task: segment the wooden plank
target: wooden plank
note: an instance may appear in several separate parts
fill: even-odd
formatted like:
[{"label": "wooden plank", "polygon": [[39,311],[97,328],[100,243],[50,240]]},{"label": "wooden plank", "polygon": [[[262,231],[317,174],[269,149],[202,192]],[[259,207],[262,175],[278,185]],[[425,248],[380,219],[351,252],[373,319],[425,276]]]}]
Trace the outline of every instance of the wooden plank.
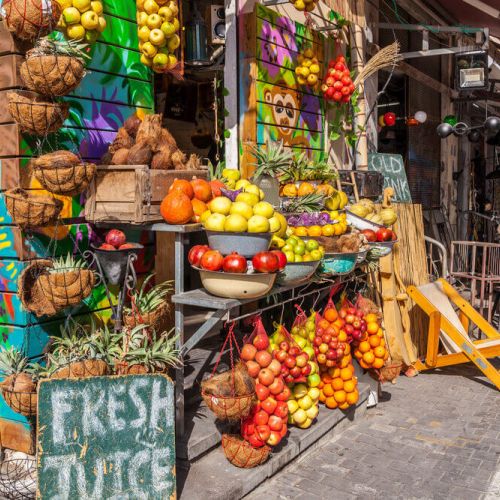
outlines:
[{"label": "wooden plank", "polygon": [[31,48],[30,44],[14,37],[10,31],[7,28],[5,23],[1,21],[0,26],[0,55],[9,54],[13,53],[22,54],[26,52],[30,48]]},{"label": "wooden plank", "polygon": [[[27,427],[21,423],[4,418],[0,418],[0,439],[3,447],[22,452],[30,455],[34,455],[35,451],[33,448],[33,441],[30,433]],[[1,405],[7,406],[4,402],[2,397]]]},{"label": "wooden plank", "polygon": [[10,54],[6,55],[0,56],[0,90],[16,88],[22,85],[22,81],[19,74],[19,69],[21,64],[23,60],[22,56],[15,54]]},{"label": "wooden plank", "polygon": [[[29,159],[23,158],[4,158],[0,160],[0,192],[9,189],[17,187],[21,187],[25,189],[32,189],[33,179],[31,169],[29,163]],[[3,199],[0,202],[3,203]]]}]

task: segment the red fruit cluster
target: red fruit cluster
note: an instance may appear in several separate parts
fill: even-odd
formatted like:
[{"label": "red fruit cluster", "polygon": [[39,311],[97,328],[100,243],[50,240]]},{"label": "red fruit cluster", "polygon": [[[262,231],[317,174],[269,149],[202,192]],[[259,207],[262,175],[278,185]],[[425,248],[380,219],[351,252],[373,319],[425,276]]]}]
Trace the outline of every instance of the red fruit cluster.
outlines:
[{"label": "red fruit cluster", "polygon": [[323,97],[327,100],[348,103],[355,89],[349,70],[346,65],[346,61],[344,56],[340,55],[336,59],[329,62],[329,68],[324,82],[322,86]]},{"label": "red fruit cluster", "polygon": [[105,250],[115,250],[119,249],[122,250],[130,248],[134,248],[134,245],[126,242],[126,236],[121,230],[115,229],[111,229],[106,235],[104,243],[98,249]]},{"label": "red fruit cluster", "polygon": [[376,232],[370,229],[366,229],[361,232],[366,237],[367,241],[372,242],[376,242],[395,241],[397,238],[396,234],[392,230],[388,228],[381,228]]},{"label": "red fruit cluster", "polygon": [[274,358],[281,363],[281,373],[284,379],[287,384],[294,383],[306,383],[306,377],[311,373],[311,367],[309,363],[309,355],[301,350],[298,345],[290,345],[289,341],[284,341],[279,344],[279,350],[275,350],[273,353]]},{"label": "red fruit cluster", "polygon": [[256,380],[256,394],[258,402],[253,408],[249,416],[242,422],[241,429],[242,437],[252,445],[257,448],[265,445],[276,446],[287,433],[287,423],[288,411],[287,400],[290,395],[290,391],[281,374],[282,364],[268,352],[269,340],[266,334],[260,333],[254,337],[252,342],[244,345],[241,352],[241,358],[246,364],[249,374]]},{"label": "red fruit cluster", "polygon": [[230,273],[245,273],[247,270],[247,262],[246,258],[234,252],[224,257],[219,251],[210,249],[210,247],[206,245],[195,245],[190,250],[188,254],[188,259],[191,265],[207,270],[214,271],[222,271]]},{"label": "red fruit cluster", "polygon": [[348,307],[343,305],[339,312],[339,319],[344,322],[343,330],[345,331],[348,337],[348,342],[356,342],[361,340],[365,334],[367,328],[367,324],[363,317],[364,317],[364,313],[353,306]]}]

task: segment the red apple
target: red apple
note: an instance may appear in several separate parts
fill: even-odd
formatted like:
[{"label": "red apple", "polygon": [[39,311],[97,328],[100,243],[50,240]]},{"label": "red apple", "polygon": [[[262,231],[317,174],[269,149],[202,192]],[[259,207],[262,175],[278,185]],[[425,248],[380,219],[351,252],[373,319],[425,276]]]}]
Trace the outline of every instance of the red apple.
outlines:
[{"label": "red apple", "polygon": [[271,430],[270,429],[268,425],[259,425],[255,427],[255,435],[262,441],[266,441],[269,439]]},{"label": "red apple", "polygon": [[285,365],[289,368],[293,368],[296,364],[295,358],[291,356],[287,356],[287,357],[285,360]]},{"label": "red apple", "polygon": [[263,401],[268,397],[270,393],[269,388],[259,383],[256,383],[255,387],[255,391],[258,399],[259,401]]},{"label": "red apple", "polygon": [[265,442],[270,446],[276,446],[281,440],[281,436],[279,432],[275,431],[271,431],[269,439]]},{"label": "red apple", "polygon": [[290,374],[289,374],[285,376],[284,377],[285,383],[287,384],[291,384],[295,382],[295,381],[294,377]]},{"label": "red apple", "polygon": [[257,352],[257,351],[256,347],[251,344],[245,344],[242,349],[241,352],[240,358],[245,361],[253,360],[254,359]]},{"label": "red apple", "polygon": [[266,442],[263,441],[258,438],[256,434],[253,434],[248,437],[248,441],[254,448],[258,448],[264,446]]},{"label": "red apple", "polygon": [[296,366],[290,369],[290,375],[295,379],[299,378],[301,376],[302,372],[301,368],[298,366]]},{"label": "red apple", "polygon": [[275,377],[272,371],[267,368],[262,368],[264,369],[261,369],[258,376],[259,378],[259,382],[264,385],[267,386],[271,386],[271,384],[275,381]]},{"label": "red apple", "polygon": [[276,360],[281,363],[285,363],[284,362],[288,355],[286,351],[282,350],[277,350],[279,351],[275,351],[274,354]]},{"label": "red apple", "polygon": [[269,415],[266,411],[262,410],[259,410],[254,416],[253,420],[256,426],[257,425],[265,425],[267,424],[269,419]]},{"label": "red apple", "polygon": [[289,343],[286,341],[284,341],[279,344],[280,351],[281,350],[288,352],[290,347]]},{"label": "red apple", "polygon": [[326,355],[322,353],[321,353],[317,355],[317,362],[320,364],[325,364],[326,360]]},{"label": "red apple", "polygon": [[300,355],[296,357],[296,364],[297,366],[302,368],[303,367],[307,364],[308,360],[308,355],[305,353],[301,353]]},{"label": "red apple", "polygon": [[250,360],[246,362],[246,364],[249,375],[253,378],[257,378],[261,369],[260,365],[254,361]]},{"label": "red apple", "polygon": [[283,425],[283,421],[281,417],[274,415],[269,416],[269,420],[268,424],[271,431],[275,431],[279,432],[281,429]]},{"label": "red apple", "polygon": [[285,423],[284,422],[281,430],[280,433],[281,438],[284,438],[286,436],[287,432],[287,424]]},{"label": "red apple", "polygon": [[262,351],[267,350],[269,346],[269,340],[266,334],[257,334],[253,340],[253,345],[258,349],[256,350]]},{"label": "red apple", "polygon": [[278,401],[287,401],[291,395],[291,391],[289,387],[286,385],[284,385],[284,387],[281,393],[277,394],[275,398]]},{"label": "red apple", "polygon": [[269,352],[264,350],[265,351],[258,351],[255,356],[255,361],[263,368],[267,368],[270,364],[272,360],[272,356]]},{"label": "red apple", "polygon": [[278,401],[277,404],[274,414],[275,415],[283,419],[285,419],[288,415],[288,406],[286,402],[284,401]]},{"label": "red apple", "polygon": [[299,347],[295,345],[293,346],[291,346],[288,352],[290,356],[296,357],[296,356],[300,354],[301,351]]},{"label": "red apple", "polygon": [[271,393],[271,394],[276,395],[283,391],[284,385],[283,379],[280,377],[276,377],[273,382],[269,385],[269,389]]},{"label": "red apple", "polygon": [[307,376],[311,373],[312,369],[311,365],[308,362],[302,369],[302,376]]},{"label": "red apple", "polygon": [[262,409],[269,415],[273,414],[275,410],[277,405],[277,401],[272,397],[271,396],[267,398],[261,403],[261,405]]}]

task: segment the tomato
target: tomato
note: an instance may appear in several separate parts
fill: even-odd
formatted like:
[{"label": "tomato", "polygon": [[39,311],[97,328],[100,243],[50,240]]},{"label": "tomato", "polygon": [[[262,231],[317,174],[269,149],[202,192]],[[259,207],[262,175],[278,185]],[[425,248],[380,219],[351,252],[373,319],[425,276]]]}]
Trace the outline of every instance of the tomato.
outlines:
[{"label": "tomato", "polygon": [[343,73],[340,71],[335,71],[334,78],[337,80],[341,80],[343,76]]},{"label": "tomato", "polygon": [[344,71],[346,68],[344,63],[342,62],[337,62],[334,67],[336,71],[337,70],[340,71]]},{"label": "tomato", "polygon": [[202,268],[207,270],[214,271],[218,271],[222,268],[223,258],[222,254],[218,251],[214,250],[207,250],[201,258],[200,264]]},{"label": "tomato", "polygon": [[223,258],[222,268],[224,272],[233,273],[245,273],[247,270],[247,263],[246,258],[242,256],[235,252],[234,252]]},{"label": "tomato", "polygon": [[286,255],[281,251],[279,250],[272,250],[271,253],[273,253],[278,258],[279,266],[279,270],[283,270],[286,267],[287,261]]},{"label": "tomato", "polygon": [[343,87],[343,83],[340,81],[335,81],[333,85],[334,90],[336,91],[340,91]]},{"label": "tomato", "polygon": [[343,95],[342,98],[342,102],[347,103],[349,102],[351,97],[350,94],[346,94],[348,95]]},{"label": "tomato", "polygon": [[352,82],[351,78],[348,76],[343,76],[341,81],[345,86],[349,86]]},{"label": "tomato", "polygon": [[343,86],[341,90],[342,95],[345,96],[350,96],[350,94],[349,87],[347,86]]},{"label": "tomato", "polygon": [[211,250],[209,249],[211,248],[206,245],[194,245],[190,250],[188,254],[188,260],[191,265],[198,267],[200,266],[200,262],[202,257],[206,251]]},{"label": "tomato", "polygon": [[336,91],[333,95],[333,100],[339,103],[342,98],[342,93],[338,91]]},{"label": "tomato", "polygon": [[335,79],[333,77],[329,76],[326,80],[325,82],[327,86],[333,86],[335,82]]},{"label": "tomato", "polygon": [[381,228],[377,231],[376,235],[377,237],[377,241],[381,242],[390,241],[392,240],[392,234],[393,234],[391,230],[387,228]]},{"label": "tomato", "polygon": [[336,62],[340,62],[345,64],[346,60],[344,56],[343,55],[339,55],[336,59]]},{"label": "tomato", "polygon": [[279,262],[278,257],[273,253],[268,251],[266,252],[260,252],[253,256],[252,263],[253,267],[256,272],[269,273],[273,273],[279,270]]},{"label": "tomato", "polygon": [[324,96],[325,98],[330,100],[334,98],[335,91],[334,87],[329,87],[325,93]]}]

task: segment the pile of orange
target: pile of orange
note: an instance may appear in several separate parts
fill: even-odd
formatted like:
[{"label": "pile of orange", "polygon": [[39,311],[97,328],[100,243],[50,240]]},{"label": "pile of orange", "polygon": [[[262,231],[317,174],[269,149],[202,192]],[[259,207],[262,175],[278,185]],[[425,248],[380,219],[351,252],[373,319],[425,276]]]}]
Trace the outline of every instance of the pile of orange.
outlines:
[{"label": "pile of orange", "polygon": [[319,400],[327,407],[331,409],[339,408],[343,410],[352,405],[356,404],[359,398],[359,394],[357,386],[357,379],[354,374],[354,368],[352,362],[352,356],[348,355],[341,358],[340,367],[330,368],[321,374],[321,381],[318,387],[320,390]]},{"label": "pile of orange", "polygon": [[378,318],[376,314],[369,314],[364,317],[367,324],[366,338],[356,343],[353,355],[364,369],[379,369],[383,367],[389,355],[384,337],[384,334]]},{"label": "pile of orange", "polygon": [[289,226],[290,232],[294,235],[302,237],[308,237],[331,236],[337,236],[341,235],[345,233],[347,229],[347,223],[344,221],[340,221],[333,224],[326,224],[322,226],[318,225],[306,226],[294,226],[296,227]]}]

